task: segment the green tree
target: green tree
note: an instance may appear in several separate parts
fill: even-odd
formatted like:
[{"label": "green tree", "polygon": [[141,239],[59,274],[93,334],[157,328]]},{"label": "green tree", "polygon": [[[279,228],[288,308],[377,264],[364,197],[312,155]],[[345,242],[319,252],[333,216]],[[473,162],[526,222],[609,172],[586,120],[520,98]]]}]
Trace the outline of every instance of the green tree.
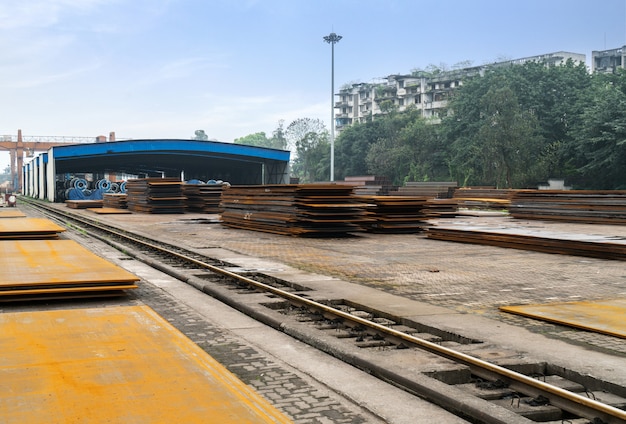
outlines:
[{"label": "green tree", "polygon": [[265,132],[259,132],[242,137],[234,140],[234,144],[243,144],[253,146],[262,147],[285,150],[288,148],[288,143],[285,137],[285,131],[283,127],[283,121],[281,120],[278,127],[273,133],[271,138],[267,137]]},{"label": "green tree", "polygon": [[285,131],[285,137],[289,143],[295,150],[295,156],[292,162],[292,171],[295,176],[300,178],[301,182],[329,181],[329,173],[330,163],[329,159],[330,151],[329,134],[322,121],[317,119],[305,118],[301,118],[292,122]]},{"label": "green tree", "polygon": [[[443,118],[443,130],[450,145],[450,163],[451,171],[462,185],[512,184],[517,187],[535,184],[550,177],[565,177],[572,174],[571,143],[585,107],[585,100],[590,84],[590,78],[583,64],[577,65],[570,61],[559,66],[547,66],[542,62],[528,62],[522,65],[508,65],[491,68],[464,81],[462,86],[454,92],[448,107],[454,112]],[[493,162],[485,161],[483,157],[485,153],[494,154],[493,150],[486,150],[481,136],[490,135],[493,143],[495,128],[486,127],[486,119],[494,120],[493,112],[485,109],[489,104],[488,98],[496,93],[495,89],[509,89],[509,95],[515,96],[516,106],[510,101],[508,108],[516,107],[514,114],[515,122],[528,138],[520,147],[518,156],[519,164],[497,161],[501,165],[509,165],[510,178],[495,176],[500,172],[506,174],[506,170],[493,168]],[[504,121],[496,120],[502,123],[498,129],[502,129]],[[506,104],[500,101],[502,107]]]},{"label": "green tree", "polygon": [[482,123],[477,134],[478,138],[475,142],[479,156],[473,163],[481,163],[482,180],[499,188],[523,187],[528,184],[536,182],[536,174],[538,170],[534,166],[537,162],[538,150],[537,123],[535,117],[529,112],[521,109],[515,95],[510,87],[492,87],[481,100],[481,111],[483,112]]},{"label": "green tree", "polygon": [[441,178],[448,179],[446,153],[444,145],[439,135],[438,127],[431,122],[421,117],[420,112],[414,108],[409,108],[401,113],[396,111],[381,117],[377,117],[375,121],[379,127],[376,140],[371,143],[366,156],[366,160],[368,173],[389,177],[395,185],[401,185],[408,181],[436,180]]},{"label": "green tree", "polygon": [[601,189],[626,189],[626,72],[622,70],[612,75],[598,74],[594,76],[594,86],[588,107],[582,117],[580,127],[575,140],[577,167],[580,178],[577,182],[586,188]]},{"label": "green tree", "polygon": [[347,176],[359,176],[366,175],[370,172],[366,158],[369,151],[372,145],[385,136],[386,131],[384,121],[377,119],[377,120],[361,123],[356,123],[342,130],[335,142],[335,169],[337,179],[343,179]]},{"label": "green tree", "polygon": [[288,149],[288,142],[285,133],[284,124],[284,120],[280,120],[277,128],[273,132],[272,137],[270,140],[270,147],[277,149],[286,150]]},{"label": "green tree", "polygon": [[256,132],[258,133],[251,134],[234,140],[234,144],[240,144],[252,146],[263,147],[270,147],[271,140],[267,138],[265,132]]},{"label": "green tree", "polygon": [[440,126],[432,123],[418,116],[414,119],[410,120],[400,133],[399,139],[402,146],[405,146],[407,162],[402,172],[404,174],[403,182],[414,181],[439,181],[451,179],[447,162],[448,154],[448,150],[445,141],[440,134]]},{"label": "green tree", "polygon": [[208,137],[205,132],[204,130],[197,130],[194,133],[194,135],[193,139],[196,140],[204,141],[208,141]]}]

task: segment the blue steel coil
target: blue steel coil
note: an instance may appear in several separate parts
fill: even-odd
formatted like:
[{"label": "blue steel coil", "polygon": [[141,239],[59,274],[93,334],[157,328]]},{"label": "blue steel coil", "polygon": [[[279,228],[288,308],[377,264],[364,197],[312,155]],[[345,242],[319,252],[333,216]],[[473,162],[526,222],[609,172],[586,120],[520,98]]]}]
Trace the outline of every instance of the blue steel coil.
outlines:
[{"label": "blue steel coil", "polygon": [[84,190],[88,189],[89,185],[87,181],[85,179],[81,178],[77,178],[73,180],[73,183],[72,188],[75,188],[79,190]]},{"label": "blue steel coil", "polygon": [[109,190],[111,186],[111,182],[109,180],[105,179],[100,179],[102,180],[97,181],[96,185],[96,189],[107,191]]}]

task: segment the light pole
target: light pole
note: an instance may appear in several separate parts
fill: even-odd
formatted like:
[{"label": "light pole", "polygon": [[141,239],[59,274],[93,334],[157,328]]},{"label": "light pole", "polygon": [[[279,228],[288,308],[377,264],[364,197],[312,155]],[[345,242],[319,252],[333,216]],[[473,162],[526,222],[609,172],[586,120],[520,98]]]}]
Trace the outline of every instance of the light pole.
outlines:
[{"label": "light pole", "polygon": [[330,181],[333,182],[334,180],[334,130],[335,126],[334,109],[334,45],[342,39],[343,37],[333,32],[327,36],[323,37],[324,41],[331,44],[331,126],[331,147],[330,170]]}]

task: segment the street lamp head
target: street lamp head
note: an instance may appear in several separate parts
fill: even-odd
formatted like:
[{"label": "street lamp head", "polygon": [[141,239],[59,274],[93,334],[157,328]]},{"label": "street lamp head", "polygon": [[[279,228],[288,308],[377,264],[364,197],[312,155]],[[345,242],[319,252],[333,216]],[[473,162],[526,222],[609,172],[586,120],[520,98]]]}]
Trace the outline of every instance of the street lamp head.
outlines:
[{"label": "street lamp head", "polygon": [[323,38],[325,42],[332,44],[334,44],[338,42],[342,39],[342,36],[338,35],[337,34],[333,32],[327,36],[324,36]]}]

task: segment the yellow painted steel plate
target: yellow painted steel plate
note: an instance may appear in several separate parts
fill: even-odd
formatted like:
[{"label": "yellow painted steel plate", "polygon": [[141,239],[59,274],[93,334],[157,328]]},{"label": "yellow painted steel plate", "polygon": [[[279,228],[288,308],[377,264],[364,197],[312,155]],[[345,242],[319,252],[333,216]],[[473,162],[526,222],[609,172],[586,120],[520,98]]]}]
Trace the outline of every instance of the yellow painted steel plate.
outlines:
[{"label": "yellow painted steel plate", "polygon": [[51,220],[43,218],[31,218],[25,217],[23,218],[16,218],[8,220],[0,220],[0,236],[4,236],[16,234],[50,233],[59,233],[64,231],[66,229],[56,224]]},{"label": "yellow painted steel plate", "polygon": [[84,286],[108,283],[126,283],[138,281],[138,277],[118,266],[94,254],[73,240],[5,240],[0,242],[0,294],[13,288],[51,286]]},{"label": "yellow painted steel plate", "polygon": [[611,299],[602,301],[588,301],[532,305],[506,306],[500,307],[501,311],[512,313],[550,322],[622,338],[626,338],[626,299]]},{"label": "yellow painted steel plate", "polygon": [[0,218],[9,218],[22,217],[26,217],[26,215],[18,209],[14,208],[0,208]]},{"label": "yellow painted steel plate", "polygon": [[287,418],[146,305],[121,307],[9,313],[0,315],[0,422],[10,424],[37,423],[278,423],[290,423]]},{"label": "yellow painted steel plate", "polygon": [[[4,292],[0,292],[0,297],[0,301],[4,300],[1,296],[19,296],[26,295],[30,296],[37,295],[48,295],[66,293],[73,293],[77,291],[77,286],[65,287],[51,287],[47,286],[40,288],[14,289]],[[138,287],[136,284],[128,283],[123,284],[88,286],[80,286],[80,293],[111,291],[117,291],[130,289],[134,289]]]},{"label": "yellow painted steel plate", "polygon": [[101,207],[103,208],[86,208],[91,212],[93,212],[97,214],[129,214],[133,213],[131,211],[127,209],[123,209],[106,207]]}]

